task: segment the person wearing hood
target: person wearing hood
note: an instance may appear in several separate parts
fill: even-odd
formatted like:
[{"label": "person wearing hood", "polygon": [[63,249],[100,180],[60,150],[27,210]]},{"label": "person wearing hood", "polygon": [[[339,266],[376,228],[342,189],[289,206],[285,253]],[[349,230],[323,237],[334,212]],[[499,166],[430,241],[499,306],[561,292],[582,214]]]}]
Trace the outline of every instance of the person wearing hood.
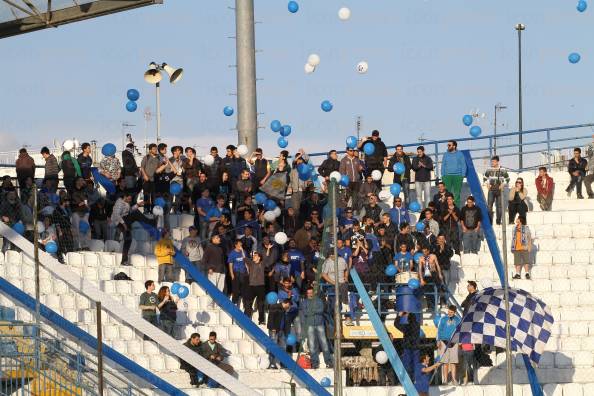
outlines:
[{"label": "person wearing hood", "polygon": [[19,151],[19,155],[15,163],[17,178],[20,187],[25,184],[25,181],[28,177],[35,178],[35,164],[34,159],[30,156],[25,148],[21,148]]},{"label": "person wearing hood", "polygon": [[[365,156],[366,169],[366,174],[370,174],[375,170],[379,170],[383,175],[387,162],[388,154],[387,149],[383,141],[381,140],[379,130],[374,130],[369,138],[368,136],[360,142],[358,147],[361,151],[365,145],[365,144],[369,143],[373,144],[374,148],[373,154]],[[375,182],[380,190],[381,188],[381,180]]]},{"label": "person wearing hood", "polygon": [[77,159],[73,158],[69,151],[64,151],[61,157],[60,167],[63,173],[63,182],[66,189],[71,195],[74,188],[74,182],[77,177],[81,177],[82,175],[81,169]]}]

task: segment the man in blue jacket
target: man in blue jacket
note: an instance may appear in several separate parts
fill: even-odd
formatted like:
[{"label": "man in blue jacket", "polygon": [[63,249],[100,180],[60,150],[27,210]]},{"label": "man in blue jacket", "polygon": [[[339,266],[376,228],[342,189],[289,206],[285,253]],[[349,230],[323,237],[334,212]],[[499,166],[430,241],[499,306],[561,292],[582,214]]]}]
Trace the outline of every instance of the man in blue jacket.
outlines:
[{"label": "man in blue jacket", "polygon": [[442,156],[441,176],[447,190],[453,194],[456,206],[460,207],[460,193],[463,180],[466,175],[467,168],[463,153],[457,150],[457,142],[453,140],[448,142],[448,151]]},{"label": "man in blue jacket", "polygon": [[326,368],[333,368],[333,357],[328,344],[324,324],[324,305],[321,299],[314,295],[314,288],[308,287],[306,291],[306,299],[303,300],[299,308],[299,312],[302,328],[307,336],[307,340],[310,353],[312,368],[315,369],[319,368],[319,353],[321,348],[324,358]]},{"label": "man in blue jacket", "polygon": [[456,315],[456,306],[450,305],[448,308],[447,316],[442,316],[437,323],[437,333],[438,349],[441,356],[441,361],[444,365],[442,371],[442,384],[448,384],[448,374],[451,374],[452,382],[457,386],[456,367],[458,363],[458,344],[453,344],[449,342],[461,320]]}]

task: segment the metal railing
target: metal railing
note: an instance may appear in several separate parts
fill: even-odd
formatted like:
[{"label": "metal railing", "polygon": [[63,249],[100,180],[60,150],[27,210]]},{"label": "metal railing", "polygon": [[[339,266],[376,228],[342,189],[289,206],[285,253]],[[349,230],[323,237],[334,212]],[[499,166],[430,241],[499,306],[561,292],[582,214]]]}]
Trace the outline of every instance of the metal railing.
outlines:
[{"label": "metal railing", "polygon": [[[92,354],[82,349],[74,348],[69,340],[63,337],[50,334],[43,326],[39,328],[34,324],[17,321],[5,321],[0,323],[0,394],[5,395],[52,394],[71,395],[99,395],[99,381],[97,360]],[[104,390],[107,394],[119,396],[147,396],[124,376],[104,368],[103,373]]]}]

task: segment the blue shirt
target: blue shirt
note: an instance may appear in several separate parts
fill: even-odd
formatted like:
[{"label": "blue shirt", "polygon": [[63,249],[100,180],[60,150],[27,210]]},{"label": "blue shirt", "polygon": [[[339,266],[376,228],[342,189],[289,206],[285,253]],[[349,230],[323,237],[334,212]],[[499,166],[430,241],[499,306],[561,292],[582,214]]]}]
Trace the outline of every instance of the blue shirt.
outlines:
[{"label": "blue shirt", "polygon": [[207,213],[207,219],[209,219],[213,217],[218,218],[220,218],[222,214],[230,214],[229,210],[228,209],[224,207],[222,208],[218,208],[218,206],[213,206]]},{"label": "blue shirt", "polygon": [[196,206],[201,209],[206,213],[208,218],[208,214],[213,207],[215,206],[214,201],[210,198],[206,197],[208,198],[201,198],[196,201]]},{"label": "blue shirt", "polygon": [[296,249],[290,249],[288,252],[289,257],[289,261],[291,269],[291,274],[295,276],[297,276],[301,274],[302,270],[302,263],[306,262],[305,261],[305,258],[301,251],[300,251]]},{"label": "blue shirt", "polygon": [[243,273],[241,274],[247,273],[245,262],[244,251],[239,252],[234,249],[229,253],[227,261],[228,264],[232,264],[232,266],[234,273]]},{"label": "blue shirt", "polygon": [[465,176],[467,170],[466,165],[466,161],[464,155],[461,151],[457,151],[453,152],[448,152],[444,153],[442,158],[441,173],[442,176],[447,175],[452,175]]},{"label": "blue shirt", "polygon": [[410,271],[410,263],[413,258],[412,254],[409,252],[403,253],[399,252],[394,255],[394,260],[396,264],[397,268],[400,272],[405,271]]},{"label": "blue shirt", "polygon": [[344,259],[347,263],[348,265],[349,260],[352,256],[352,250],[351,248],[347,246],[343,246],[343,247],[338,249],[337,252],[338,256],[343,257]]},{"label": "blue shirt", "polygon": [[457,317],[450,318],[446,315],[447,316],[442,316],[438,324],[437,339],[442,341],[449,342],[461,320]]},{"label": "blue shirt", "polygon": [[406,223],[410,223],[410,218],[408,212],[406,208],[401,206],[400,208],[394,207],[390,209],[389,213],[392,224],[393,222],[396,226],[398,230],[399,228],[401,223],[406,222]]},{"label": "blue shirt", "polygon": [[291,273],[291,269],[290,265],[283,264],[282,262],[279,262],[273,267],[274,271],[274,277],[279,281],[283,279],[284,278],[290,277]]},{"label": "blue shirt", "polygon": [[291,302],[291,305],[289,309],[289,312],[291,320],[295,318],[298,313],[300,297],[299,292],[297,288],[292,288],[290,291],[291,296],[289,298],[289,292],[285,290],[281,287],[278,292],[278,297],[280,301],[290,298]]},{"label": "blue shirt", "polygon": [[422,372],[422,369],[427,368],[428,366],[419,362],[415,362],[414,371],[415,383],[415,387],[417,392],[421,392],[428,393],[429,391],[429,383],[431,375],[431,372],[425,373]]}]

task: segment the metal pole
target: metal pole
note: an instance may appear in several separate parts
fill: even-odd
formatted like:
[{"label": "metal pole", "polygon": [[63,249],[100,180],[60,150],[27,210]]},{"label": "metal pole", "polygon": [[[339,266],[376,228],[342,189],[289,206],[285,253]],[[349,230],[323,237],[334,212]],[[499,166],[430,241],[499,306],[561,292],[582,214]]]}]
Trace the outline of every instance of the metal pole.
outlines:
[{"label": "metal pole", "polygon": [[493,152],[494,154],[492,155],[497,155],[497,117],[498,107],[499,106],[495,105],[494,114],[494,135]]},{"label": "metal pole", "polygon": [[97,334],[97,353],[98,361],[97,359],[98,371],[98,394],[101,396],[104,394],[103,362],[102,343],[102,313],[101,302],[96,302],[96,312]]},{"label": "metal pole", "polygon": [[515,28],[518,32],[518,102],[518,114],[519,148],[519,167],[520,171],[523,167],[523,132],[522,95],[522,43],[521,39],[522,35],[522,31],[526,28],[524,24],[518,23]]},{"label": "metal pole", "polygon": [[337,184],[335,180],[331,180],[330,186],[331,190],[332,229],[333,250],[335,273],[335,342],[334,355],[335,359],[334,366],[335,371],[334,376],[334,396],[342,396],[342,379],[341,356],[341,340],[342,332],[341,309],[339,279],[338,253],[337,250],[337,229],[336,202]]},{"label": "metal pole", "polygon": [[35,336],[35,368],[37,373],[39,373],[40,367],[40,338],[41,334],[40,329],[40,305],[41,307],[40,298],[40,275],[39,252],[39,236],[37,224],[38,218],[38,193],[37,188],[33,188],[33,196],[34,200],[33,205],[33,220],[34,230],[33,234],[34,244],[35,282],[35,297],[36,301],[35,308],[35,321],[36,325]]},{"label": "metal pole", "polygon": [[506,226],[505,216],[504,195],[504,191],[501,191],[500,196],[500,200],[502,208],[502,254],[504,266],[504,299],[506,315],[506,324],[505,328],[506,340],[506,396],[513,396],[513,382],[512,359],[511,337],[510,326],[509,290],[509,274],[507,254]]},{"label": "metal pole", "polygon": [[238,140],[239,144],[245,144],[248,148],[248,152],[254,152],[258,145],[257,132],[257,99],[256,76],[255,41],[254,16],[254,0],[235,0],[236,24],[236,53],[237,75],[237,118]]},{"label": "metal pole", "polygon": [[160,84],[158,81],[155,85],[156,89],[156,108],[157,130],[156,141],[157,139],[157,144],[159,144],[161,140],[160,129],[161,131],[161,121],[160,100]]}]

